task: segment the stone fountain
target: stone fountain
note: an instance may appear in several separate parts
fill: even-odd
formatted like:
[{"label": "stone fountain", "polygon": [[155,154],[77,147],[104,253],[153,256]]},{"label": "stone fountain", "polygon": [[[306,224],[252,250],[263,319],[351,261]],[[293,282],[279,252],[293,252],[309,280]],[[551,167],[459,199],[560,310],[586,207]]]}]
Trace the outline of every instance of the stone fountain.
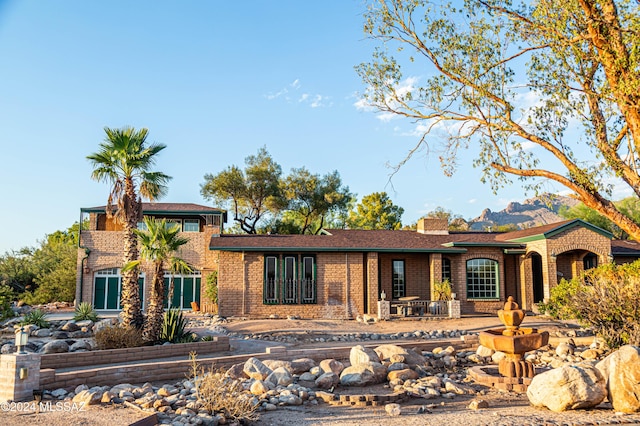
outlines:
[{"label": "stone fountain", "polygon": [[524,354],[539,348],[548,344],[549,335],[547,331],[539,332],[534,328],[519,328],[526,314],[514,301],[510,295],[502,310],[498,310],[498,315],[505,328],[487,330],[479,333],[479,340],[481,345],[507,354],[499,363],[498,370],[503,377],[518,378],[532,378],[535,374],[535,368],[531,362],[524,360]]}]

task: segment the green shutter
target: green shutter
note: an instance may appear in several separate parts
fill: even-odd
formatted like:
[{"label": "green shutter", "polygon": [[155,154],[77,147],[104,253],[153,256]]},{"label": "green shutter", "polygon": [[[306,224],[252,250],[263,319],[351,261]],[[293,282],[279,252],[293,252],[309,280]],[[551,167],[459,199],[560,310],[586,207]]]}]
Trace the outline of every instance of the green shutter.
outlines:
[{"label": "green shutter", "polygon": [[94,296],[93,305],[95,309],[105,309],[105,299],[106,281],[106,277],[95,277],[94,284]]},{"label": "green shutter", "polygon": [[119,289],[120,277],[111,276],[107,278],[107,292],[106,309],[118,309],[119,305],[120,294]]},{"label": "green shutter", "polygon": [[196,277],[195,282],[195,300],[200,306],[200,302],[201,284],[201,279],[200,277]]},{"label": "green shutter", "polygon": [[191,309],[191,303],[193,300],[193,289],[194,291],[193,281],[194,281],[192,277],[186,277],[183,279],[182,292],[183,300],[182,304],[182,308],[187,309]]}]

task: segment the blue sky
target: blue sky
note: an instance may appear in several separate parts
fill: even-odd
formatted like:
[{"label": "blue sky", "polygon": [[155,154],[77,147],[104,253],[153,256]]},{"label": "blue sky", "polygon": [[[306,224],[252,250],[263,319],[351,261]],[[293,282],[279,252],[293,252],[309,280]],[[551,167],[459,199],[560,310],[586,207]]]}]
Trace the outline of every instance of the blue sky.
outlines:
[{"label": "blue sky", "polygon": [[464,155],[459,172],[452,178],[443,177],[436,155],[419,154],[388,182],[390,170],[385,164],[399,162],[417,142],[411,121],[385,120],[373,112],[358,108],[357,103],[365,89],[353,66],[369,59],[374,44],[365,38],[362,30],[364,6],[363,0],[291,1],[172,1],[0,0],[0,182],[0,219],[5,226],[0,241],[0,252],[34,245],[48,233],[66,228],[79,219],[79,208],[106,204],[109,186],[90,180],[91,166],[86,159],[104,138],[103,127],[148,127],[151,140],[168,145],[159,158],[156,168],[174,177],[164,201],[209,204],[199,194],[205,173],[216,173],[233,164],[244,167],[244,159],[264,145],[286,174],[295,166],[323,175],[336,169],[357,198],[385,190],[394,202],[405,209],[403,223],[410,224],[439,205],[468,219],[478,216],[484,208],[499,210],[512,201],[527,198],[518,184],[492,195],[491,188],[479,182],[480,171],[471,167],[471,152]]}]

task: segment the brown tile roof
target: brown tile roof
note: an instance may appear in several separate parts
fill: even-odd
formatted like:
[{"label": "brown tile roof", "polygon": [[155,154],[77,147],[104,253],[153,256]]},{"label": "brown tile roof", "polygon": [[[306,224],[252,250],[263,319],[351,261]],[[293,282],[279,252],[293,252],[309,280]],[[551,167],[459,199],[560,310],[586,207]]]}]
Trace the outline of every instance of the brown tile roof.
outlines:
[{"label": "brown tile roof", "polygon": [[574,221],[573,218],[572,220],[568,220],[534,227],[522,230],[514,231],[501,234],[496,239],[501,241],[505,241],[512,240],[534,236],[544,234],[562,226],[566,225]]},{"label": "brown tile roof", "polygon": [[632,240],[612,240],[611,245],[611,251],[614,256],[640,256],[640,243],[636,241]]},{"label": "brown tile roof", "polygon": [[[142,203],[142,207],[143,213],[220,213],[225,211],[218,208],[195,204],[193,203]],[[86,212],[105,212],[107,206],[97,206],[99,207],[87,208],[82,208],[81,211]]]},{"label": "brown tile roof", "polygon": [[226,234],[212,237],[210,244],[210,249],[236,251],[302,250],[327,251],[394,251],[417,252],[465,252],[465,248],[455,247],[447,247],[442,244],[451,243],[468,243],[472,245],[512,245],[511,243],[497,242],[495,239],[496,233],[458,232],[447,235],[438,235],[422,234],[415,231],[403,230],[328,230],[329,235],[244,235]]}]

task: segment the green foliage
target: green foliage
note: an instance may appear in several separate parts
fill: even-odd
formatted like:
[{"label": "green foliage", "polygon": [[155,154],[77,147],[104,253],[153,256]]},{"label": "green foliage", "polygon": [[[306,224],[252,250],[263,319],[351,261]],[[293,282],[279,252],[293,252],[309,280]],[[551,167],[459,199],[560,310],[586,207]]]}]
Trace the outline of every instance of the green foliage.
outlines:
[{"label": "green foliage", "polygon": [[552,291],[552,299],[545,307],[546,311],[560,318],[573,318],[590,327],[613,349],[625,344],[640,345],[640,260],[630,264],[618,265],[611,263],[601,265],[585,272],[582,276],[574,278],[569,282],[561,283],[561,289]]},{"label": "green foliage", "polygon": [[205,289],[204,294],[211,302],[217,305],[218,301],[218,287],[217,283],[218,279],[218,275],[217,271],[212,271],[207,277],[206,281],[206,285]]},{"label": "green foliage", "polygon": [[[581,203],[569,208],[566,207],[559,210],[559,215],[567,219],[580,219],[612,233],[616,239],[626,239],[630,236],[613,222],[593,209],[592,209]],[[624,215],[632,219],[635,223],[640,224],[640,201],[638,197],[632,196],[616,202],[614,204]]]},{"label": "green foliage", "polygon": [[572,304],[572,300],[581,289],[583,284],[581,280],[577,279],[573,279],[569,281],[565,279],[561,279],[560,283],[550,290],[550,299],[546,302],[540,302],[537,304],[539,311],[556,319],[579,319],[579,313]]},{"label": "green foliage", "polygon": [[186,330],[187,321],[180,309],[173,308],[165,311],[160,338],[161,342],[180,343],[189,342],[193,341],[191,333]]},{"label": "green foliage", "polygon": [[394,205],[386,192],[376,192],[363,197],[360,203],[356,206],[355,210],[350,211],[347,221],[348,227],[352,229],[381,229],[396,230],[402,227],[401,218],[405,210],[401,207]]},{"label": "green foliage", "polygon": [[233,220],[238,223],[243,231],[250,234],[257,233],[257,222],[268,212],[275,213],[286,205],[280,185],[281,166],[275,162],[264,147],[258,151],[257,155],[245,157],[245,171],[234,165],[229,167],[216,175],[208,174],[204,176],[205,182],[201,187],[201,193],[204,198],[212,201],[221,206],[225,206],[234,212]]},{"label": "green foliage", "polygon": [[435,282],[433,291],[434,295],[434,299],[437,301],[447,301],[451,300],[452,292],[452,287],[450,281],[447,279]]},{"label": "green foliage", "polygon": [[13,310],[11,308],[12,302],[14,299],[15,295],[11,287],[4,285],[0,284],[0,321],[14,316]]},{"label": "green foliage", "polygon": [[33,291],[35,287],[35,278],[37,274],[34,270],[34,266],[32,260],[34,249],[26,247],[17,251],[13,250],[0,257],[0,285],[4,285],[8,286],[16,293],[22,293],[26,291]]},{"label": "green foliage", "polygon": [[205,335],[200,338],[201,341],[206,342],[213,341],[214,339],[215,338],[211,335]]},{"label": "green foliage", "polygon": [[97,313],[91,303],[86,302],[82,302],[77,306],[76,306],[73,318],[75,321],[79,321],[88,320],[95,322],[99,320]]},{"label": "green foliage", "polygon": [[27,325],[32,324],[37,326],[40,328],[49,328],[49,323],[47,319],[47,314],[43,311],[39,309],[36,309],[31,311],[24,315],[24,318],[20,321],[19,325]]},{"label": "green foliage", "polygon": [[125,327],[118,325],[101,328],[101,329],[96,332],[94,337],[95,339],[97,348],[101,350],[111,349],[130,348],[143,346],[144,342],[142,338],[142,334],[140,330],[134,327]]}]

